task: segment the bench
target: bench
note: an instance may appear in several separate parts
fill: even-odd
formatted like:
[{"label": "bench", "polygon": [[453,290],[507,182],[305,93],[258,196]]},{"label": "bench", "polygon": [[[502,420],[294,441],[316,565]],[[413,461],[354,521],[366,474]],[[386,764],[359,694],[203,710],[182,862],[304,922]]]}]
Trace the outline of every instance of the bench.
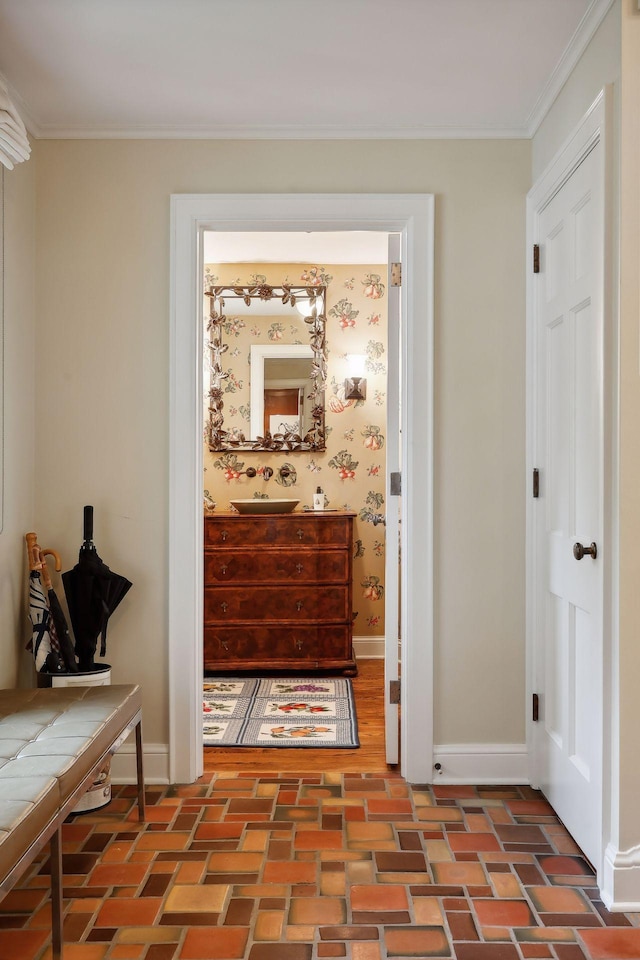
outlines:
[{"label": "bench", "polygon": [[4,897],[45,844],[50,841],[51,866],[52,950],[54,960],[62,959],[62,871],[61,826],[81,796],[91,785],[107,759],[135,728],[138,813],[139,821],[145,818],[141,728],[141,693],[138,685],[84,686],[28,690],[0,690],[0,900]]}]

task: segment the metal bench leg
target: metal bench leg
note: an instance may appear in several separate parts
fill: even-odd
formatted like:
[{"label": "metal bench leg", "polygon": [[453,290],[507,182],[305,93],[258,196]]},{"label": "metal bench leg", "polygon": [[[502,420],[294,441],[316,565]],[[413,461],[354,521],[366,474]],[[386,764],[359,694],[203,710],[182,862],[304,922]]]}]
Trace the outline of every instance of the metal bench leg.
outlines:
[{"label": "metal bench leg", "polygon": [[62,960],[63,912],[62,854],[61,849],[61,826],[59,826],[50,839],[51,889],[52,933],[52,960]]},{"label": "metal bench leg", "polygon": [[139,721],[135,728],[136,752],[137,785],[138,791],[138,817],[139,821],[145,821],[145,800],[144,787],[143,764],[143,752],[141,728],[141,721]]}]

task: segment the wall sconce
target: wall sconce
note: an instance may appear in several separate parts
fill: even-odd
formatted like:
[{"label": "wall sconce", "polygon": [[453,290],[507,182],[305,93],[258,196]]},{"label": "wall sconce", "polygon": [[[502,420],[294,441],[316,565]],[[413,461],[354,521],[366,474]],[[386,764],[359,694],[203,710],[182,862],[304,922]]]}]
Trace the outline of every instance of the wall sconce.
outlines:
[{"label": "wall sconce", "polygon": [[345,399],[350,400],[364,400],[366,397],[366,379],[364,378],[366,358],[364,355],[346,355],[349,375],[344,381],[345,395]]}]

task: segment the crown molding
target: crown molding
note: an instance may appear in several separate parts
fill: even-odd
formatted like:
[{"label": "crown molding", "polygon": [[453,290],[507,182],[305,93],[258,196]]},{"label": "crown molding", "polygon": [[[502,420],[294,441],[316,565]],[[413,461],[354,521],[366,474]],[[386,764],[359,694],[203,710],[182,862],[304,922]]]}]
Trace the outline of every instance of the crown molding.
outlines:
[{"label": "crown molding", "polygon": [[443,126],[390,127],[384,126],[357,127],[307,126],[300,124],[285,126],[167,126],[78,127],[49,124],[37,125],[37,134],[33,131],[37,139],[95,139],[188,140],[418,140],[441,139],[526,139],[529,135],[525,126],[495,128],[478,126],[469,127]]},{"label": "crown molding", "polygon": [[579,24],[561,58],[548,80],[533,108],[526,123],[526,137],[532,139],[587,47],[615,0],[593,0]]}]

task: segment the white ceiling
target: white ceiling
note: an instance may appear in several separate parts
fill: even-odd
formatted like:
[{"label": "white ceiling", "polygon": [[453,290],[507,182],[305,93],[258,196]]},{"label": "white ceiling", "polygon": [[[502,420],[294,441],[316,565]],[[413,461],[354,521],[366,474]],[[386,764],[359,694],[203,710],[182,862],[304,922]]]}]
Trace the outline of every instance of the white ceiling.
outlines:
[{"label": "white ceiling", "polygon": [[514,137],[530,137],[613,0],[0,0],[0,69],[33,137],[241,137]]}]

